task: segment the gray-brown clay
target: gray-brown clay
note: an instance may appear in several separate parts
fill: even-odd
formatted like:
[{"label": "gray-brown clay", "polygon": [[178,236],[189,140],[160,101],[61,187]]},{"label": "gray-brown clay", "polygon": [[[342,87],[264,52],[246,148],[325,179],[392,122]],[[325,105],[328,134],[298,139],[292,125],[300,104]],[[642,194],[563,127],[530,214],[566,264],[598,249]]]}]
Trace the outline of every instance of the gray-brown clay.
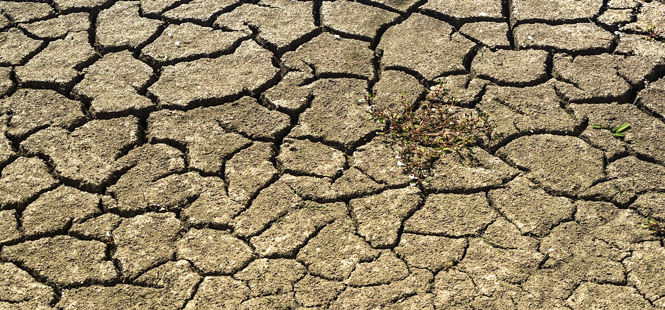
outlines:
[{"label": "gray-brown clay", "polygon": [[[665,222],[665,2],[634,0],[368,0],[364,1],[210,0],[30,0],[26,2],[0,1],[0,310],[118,310],[296,309],[375,310],[420,309],[665,309],[665,248],[662,237],[643,227],[647,219]],[[405,112],[400,102],[418,103],[431,90],[444,90],[465,109],[486,113],[492,129],[467,151],[448,154],[433,162],[426,181],[419,183],[404,169],[395,144],[380,132],[387,126],[372,119],[367,94],[372,94],[375,107]],[[592,125],[614,126],[630,123],[622,138]]]}]

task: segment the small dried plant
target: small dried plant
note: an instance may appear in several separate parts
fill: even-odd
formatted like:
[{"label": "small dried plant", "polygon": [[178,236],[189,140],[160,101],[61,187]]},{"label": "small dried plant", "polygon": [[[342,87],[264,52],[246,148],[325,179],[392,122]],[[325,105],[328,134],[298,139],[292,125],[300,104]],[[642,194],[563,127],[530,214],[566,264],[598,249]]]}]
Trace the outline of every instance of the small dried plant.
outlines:
[{"label": "small dried plant", "polygon": [[370,94],[367,99],[370,104],[368,110],[374,120],[387,124],[387,129],[381,133],[389,138],[390,142],[395,144],[398,153],[396,157],[398,165],[403,167],[408,172],[416,184],[428,179],[431,166],[435,160],[446,154],[461,148],[469,147],[477,142],[480,136],[486,134],[490,129],[487,114],[459,107],[458,101],[453,98],[440,85],[430,90],[424,100],[417,104],[404,100],[404,94],[395,105],[384,107],[374,105],[374,97]]},{"label": "small dried plant", "polygon": [[665,236],[665,224],[659,221],[649,217],[643,225],[643,227],[651,231],[657,236]]},{"label": "small dried plant", "polygon": [[643,29],[642,29],[645,33],[644,39],[650,41],[654,41],[665,40],[665,34],[654,26],[652,25],[651,25],[647,27]]}]

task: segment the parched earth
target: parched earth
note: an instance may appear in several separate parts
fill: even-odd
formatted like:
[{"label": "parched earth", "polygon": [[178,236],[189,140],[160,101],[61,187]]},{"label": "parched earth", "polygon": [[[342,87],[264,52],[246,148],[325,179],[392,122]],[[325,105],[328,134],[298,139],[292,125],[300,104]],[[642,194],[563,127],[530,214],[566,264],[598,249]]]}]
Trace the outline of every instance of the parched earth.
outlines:
[{"label": "parched earth", "polygon": [[[665,249],[662,238],[642,226],[648,218],[665,221],[665,2],[635,0],[411,0],[313,1],[277,0],[42,0],[31,2],[0,1],[0,309],[186,309],[648,309],[665,307]],[[495,129],[474,148],[474,166],[452,155],[435,162],[430,182],[413,185],[380,132],[385,126],[370,119],[365,94],[375,93],[375,104],[387,106],[400,99],[419,101],[430,87],[443,87],[465,107],[487,113]],[[615,126],[630,123],[623,140],[591,125]]]}]

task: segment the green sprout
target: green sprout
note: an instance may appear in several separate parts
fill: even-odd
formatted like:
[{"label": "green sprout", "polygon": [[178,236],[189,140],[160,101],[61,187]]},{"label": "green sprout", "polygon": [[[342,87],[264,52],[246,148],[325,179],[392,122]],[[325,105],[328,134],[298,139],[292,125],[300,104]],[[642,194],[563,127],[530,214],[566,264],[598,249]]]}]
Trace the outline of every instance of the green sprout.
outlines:
[{"label": "green sprout", "polygon": [[623,138],[626,136],[623,132],[631,127],[632,126],[628,123],[624,123],[620,125],[613,128],[610,126],[603,126],[598,124],[594,124],[591,126],[595,129],[602,129],[609,130],[615,138]]}]

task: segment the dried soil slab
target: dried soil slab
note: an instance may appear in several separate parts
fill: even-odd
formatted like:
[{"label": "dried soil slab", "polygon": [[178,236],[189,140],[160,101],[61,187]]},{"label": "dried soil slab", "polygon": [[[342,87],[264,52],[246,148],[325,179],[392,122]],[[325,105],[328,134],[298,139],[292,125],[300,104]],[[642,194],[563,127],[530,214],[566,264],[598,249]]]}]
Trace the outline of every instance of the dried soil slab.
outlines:
[{"label": "dried soil slab", "polygon": [[149,88],[149,91],[157,97],[162,105],[168,107],[187,107],[197,101],[218,99],[231,96],[235,96],[243,92],[252,92],[257,90],[274,78],[278,71],[271,63],[272,53],[264,49],[250,39],[242,43],[233,54],[221,56],[213,59],[201,59],[189,62],[185,62],[170,66],[164,67],[159,80]]},{"label": "dried soil slab", "polygon": [[623,205],[631,202],[636,194],[640,194],[649,191],[658,191],[665,186],[665,166],[642,161],[632,156],[628,156],[620,159],[609,164],[607,168],[608,176],[609,180],[597,184],[583,193],[583,197],[588,198],[593,198],[616,202]]},{"label": "dried soil slab", "polygon": [[290,124],[290,120],[288,116],[280,112],[268,109],[261,105],[254,99],[250,97],[245,97],[233,102],[204,110],[209,114],[214,116],[216,121],[226,130],[236,132],[253,139],[268,140],[275,140],[286,131]]},{"label": "dried soil slab", "polygon": [[542,268],[532,273],[529,279],[522,284],[525,290],[529,293],[536,303],[545,304],[554,300],[567,298],[573,293],[574,289],[580,285],[584,274],[587,270],[582,269],[588,266],[576,264],[563,264],[553,268]]},{"label": "dried soil slab", "polygon": [[185,310],[203,310],[212,308],[219,309],[238,309],[241,303],[249,298],[250,290],[244,282],[234,279],[229,276],[210,276],[205,278],[199,286],[195,296],[186,304]]},{"label": "dried soil slab", "polygon": [[370,137],[376,131],[381,129],[383,125],[372,121],[364,106],[357,104],[358,100],[366,97],[366,81],[355,79],[323,79],[310,84],[314,98],[309,109],[300,114],[298,124],[289,132],[289,137],[296,138],[306,138],[330,143],[344,149],[348,149],[357,144],[364,139]]},{"label": "dried soil slab", "polygon": [[434,303],[433,303],[435,295],[430,293],[420,293],[422,294],[417,294],[402,300],[398,301],[393,305],[387,305],[386,309],[394,310],[403,309],[414,309],[431,310],[435,310]]},{"label": "dried soil slab", "polygon": [[371,262],[363,263],[359,263],[348,279],[344,281],[348,285],[357,287],[360,286],[364,286],[386,284],[404,279],[410,274],[406,264],[393,253],[389,251],[384,251],[377,259]]},{"label": "dried soil slab", "polygon": [[183,21],[196,21],[206,23],[218,12],[226,9],[238,2],[235,0],[194,0],[187,3],[182,4],[174,8],[163,13],[162,16],[171,19]]},{"label": "dried soil slab", "polygon": [[631,208],[636,209],[639,214],[659,220],[665,219],[665,193],[651,192],[640,195],[637,199],[631,206]]},{"label": "dried soil slab", "polygon": [[134,187],[126,186],[109,190],[117,196],[117,204],[108,208],[119,211],[134,213],[151,209],[160,210],[182,210],[182,216],[187,222],[197,224],[212,224],[225,225],[242,209],[243,205],[229,199],[226,194],[223,180],[217,177],[203,177],[193,171],[185,174],[176,174],[154,181],[148,181],[142,184],[138,184]]},{"label": "dried soil slab", "polygon": [[11,302],[0,302],[0,307],[3,307],[3,309],[12,310],[53,310],[56,308],[53,308],[46,303],[40,303],[29,301],[22,301],[17,303]]},{"label": "dried soil slab", "polygon": [[597,149],[593,148],[581,139],[568,136],[557,136],[546,134],[518,138],[497,151],[497,155],[518,166],[529,171],[525,176],[543,186],[547,191],[568,195],[575,195],[583,191],[599,180],[604,177],[603,152]]},{"label": "dried soil slab", "polygon": [[325,227],[301,249],[297,255],[297,259],[308,267],[310,274],[315,275],[334,280],[341,281],[349,277],[349,276],[359,262],[369,261],[379,256],[379,252],[373,249],[361,238],[354,234],[352,225],[349,221],[339,220]]},{"label": "dried soil slab", "polygon": [[[181,172],[185,169],[185,165],[183,155],[179,150],[164,144],[148,144],[132,150],[118,161],[123,164],[131,167],[118,180],[113,186],[109,187],[108,192],[116,196],[122,196],[125,191],[130,191],[158,180],[161,178],[170,176],[175,173]],[[193,180],[198,176],[196,173],[186,173],[183,177]]]},{"label": "dried soil slab", "polygon": [[493,281],[504,281],[510,283],[520,283],[528,279],[529,275],[538,269],[545,256],[533,250],[517,250],[496,248],[486,242],[479,239],[471,239],[464,258],[459,265],[460,270],[469,274],[477,283],[481,287],[486,285],[491,287]]},{"label": "dried soil slab", "polygon": [[292,259],[259,259],[252,262],[245,268],[234,275],[236,279],[245,281],[248,285],[250,289],[250,296],[253,297],[268,295],[278,295],[291,292],[293,291],[293,285],[299,280],[305,276],[306,272],[306,268],[301,264]]},{"label": "dried soil slab", "polygon": [[309,200],[330,201],[337,200],[341,197],[332,187],[333,179],[329,177],[308,176],[304,175],[296,176],[289,174],[283,174],[280,180],[284,182],[295,191],[300,198]]},{"label": "dried soil slab", "polygon": [[579,23],[575,24],[554,25],[540,24],[525,24],[517,26],[514,31],[515,40],[515,44],[523,48],[533,48],[550,49],[570,53],[596,53],[605,51],[609,51],[614,39],[613,34],[592,23]]},{"label": "dried soil slab", "polygon": [[69,99],[52,90],[26,89],[19,89],[9,97],[4,98],[0,102],[0,113],[5,114],[11,114],[12,116],[8,124],[7,133],[10,137],[14,137],[20,139],[24,139],[30,134],[40,129],[50,126],[54,126],[66,128],[70,128],[84,121],[85,116],[82,110],[82,104],[78,102]]},{"label": "dried soil slab", "polygon": [[621,30],[631,30],[639,32],[647,32],[647,29],[651,29],[655,33],[661,33],[665,31],[665,3],[660,3],[656,1],[642,5],[640,9],[635,22],[628,24],[621,28]]},{"label": "dried soil slab", "polygon": [[480,77],[488,79],[499,84],[505,84],[517,86],[522,86],[542,82],[548,79],[546,68],[546,60],[549,54],[545,51],[533,50],[512,51],[510,50],[497,50],[495,53],[488,49],[481,49],[473,60],[471,69]]},{"label": "dried soil slab", "polygon": [[181,213],[182,217],[189,223],[200,225],[208,224],[219,225],[228,225],[232,218],[241,212],[245,206],[242,204],[230,199],[224,190],[224,186],[223,180],[212,177],[206,177],[205,182],[201,182],[198,198],[186,209]]},{"label": "dried soil slab", "polygon": [[557,82],[556,87],[563,95],[568,100],[575,103],[584,102],[607,102],[624,100],[630,95],[631,89],[630,85],[618,74],[617,67],[614,56],[607,54],[588,56],[579,56],[574,58],[560,54],[554,55],[554,63],[553,74],[556,79],[566,82]]},{"label": "dried soil slab", "polygon": [[[188,111],[162,110],[151,113],[148,119],[148,136],[153,141],[174,141],[181,145],[186,146],[188,161],[191,167],[207,173],[220,173],[226,160],[239,150],[249,145],[251,141],[237,133],[229,132],[216,120],[228,119],[234,122],[242,122],[242,119],[231,119],[223,112],[224,108],[199,108]],[[266,128],[273,133],[275,129]],[[269,124],[263,123],[267,126],[276,124]]]},{"label": "dried soil slab", "polygon": [[373,51],[369,47],[369,43],[357,40],[336,37],[329,33],[325,32],[300,46],[294,51],[285,53],[282,58],[282,62],[287,68],[302,71],[314,70],[314,72],[317,76],[346,75],[370,79],[374,79],[374,68],[372,63],[374,55]]},{"label": "dried soil slab", "polygon": [[636,101],[638,105],[645,107],[651,111],[655,112],[661,116],[665,116],[665,78],[661,78],[661,79],[649,84],[646,89],[640,92]]},{"label": "dried soil slab", "polygon": [[248,34],[238,31],[227,32],[229,31],[216,30],[190,23],[185,23],[181,24],[170,24],[159,37],[141,50],[141,55],[159,63],[169,63],[209,56],[213,54],[225,53],[229,53],[241,40],[246,38]]},{"label": "dried soil slab", "polygon": [[112,242],[112,231],[119,226],[122,221],[121,217],[112,213],[106,213],[87,220],[81,223],[73,223],[69,231],[69,233],[89,239],[94,239],[106,242]]},{"label": "dried soil slab", "polygon": [[138,142],[138,120],[133,117],[126,117],[108,120],[93,120],[71,132],[60,128],[52,127],[39,131],[21,143],[21,147],[30,154],[40,154],[49,157],[55,166],[55,171],[61,176],[78,182],[83,186],[93,189],[97,189],[109,182],[114,174],[122,168],[114,161],[127,149]]},{"label": "dried soil slab", "polygon": [[42,192],[56,186],[58,182],[49,172],[49,170],[45,163],[39,159],[35,158],[20,157],[5,167],[0,175],[0,209],[5,209],[16,206],[22,205],[33,199]]},{"label": "dried soil slab", "polygon": [[13,68],[7,67],[3,67],[1,68],[0,69],[0,96],[5,96],[10,90],[14,88],[15,84],[11,77],[12,69]]},{"label": "dried soil slab", "polygon": [[[598,265],[600,269],[589,271],[588,262],[583,262],[568,263],[560,265],[555,268],[542,268],[532,274],[526,282],[521,285],[529,292],[522,302],[528,304],[532,307],[538,305],[543,305],[540,307],[547,307],[544,305],[555,304],[558,306],[553,309],[569,309],[562,304],[561,299],[565,299],[572,295],[574,291],[580,284],[587,281],[594,282],[606,282],[603,284],[610,284],[625,285],[625,280],[624,271],[620,263],[614,262],[610,264]],[[611,276],[616,278],[611,280],[594,277],[594,273],[603,277]],[[587,258],[587,260],[594,260],[598,258]]]},{"label": "dried soil slab", "polygon": [[609,27],[617,27],[621,25],[629,23],[632,19],[633,14],[633,9],[609,9],[598,17],[598,22],[603,25]]},{"label": "dried soil slab", "polygon": [[627,286],[620,286],[609,284],[598,284],[586,282],[580,285],[566,301],[569,306],[574,310],[583,309],[622,309],[626,308],[637,309],[651,309],[652,307],[647,300],[644,299],[635,288]]},{"label": "dried soil slab", "polygon": [[338,197],[358,197],[372,193],[377,192],[385,187],[385,185],[380,184],[375,181],[358,169],[353,167],[345,171],[342,176],[336,179],[332,185],[332,190],[335,191]]},{"label": "dried soil slab", "polygon": [[468,243],[466,239],[462,238],[449,238],[441,236],[430,236],[417,234],[403,233],[400,239],[399,244],[395,249],[395,253],[406,261],[409,267],[413,267],[427,269],[435,273],[445,268],[451,262],[459,262],[463,256]]},{"label": "dried soil slab", "polygon": [[309,88],[299,86],[305,83],[307,79],[312,79],[314,75],[303,72],[295,71],[289,72],[281,79],[279,83],[261,94],[262,100],[270,106],[290,114],[293,115],[300,112],[308,106],[311,95],[311,89]]},{"label": "dried soil slab", "polygon": [[34,84],[41,85],[46,84],[64,88],[68,88],[80,74],[78,67],[82,66],[94,58],[97,52],[89,45],[87,32],[77,32],[75,33],[69,33],[65,38],[50,42],[47,47],[38,54],[29,60],[24,66],[16,67],[16,77],[20,84]]},{"label": "dried soil slab", "polygon": [[619,37],[619,41],[615,50],[616,53],[643,56],[649,57],[655,61],[661,62],[664,57],[665,59],[665,45],[659,41],[645,40],[644,35],[632,34],[623,34]]},{"label": "dried soil slab", "polygon": [[131,197],[138,195],[144,196],[150,193],[140,193],[144,190],[152,183],[162,178],[178,172],[182,172],[185,168],[185,163],[183,154],[177,149],[164,144],[144,144],[143,146],[133,149],[118,160],[121,166],[131,167],[111,186],[107,189],[107,193],[119,200],[119,205],[113,207],[113,209],[123,211],[136,210],[134,211],[145,210],[137,208],[145,207],[146,202],[144,198],[141,204],[123,203],[123,200],[132,201]]},{"label": "dried soil slab", "polygon": [[42,46],[42,41],[30,38],[21,31],[15,28],[10,29],[0,33],[1,42],[0,40],[0,65],[6,66],[9,65],[21,65],[25,60]]},{"label": "dried soil slab", "polygon": [[399,281],[381,285],[355,288],[356,287],[348,288],[338,296],[338,298],[331,304],[330,308],[343,310],[362,309],[383,309],[389,306],[396,301],[419,293],[423,294],[430,289],[433,276],[429,271],[414,269],[409,277]]},{"label": "dried soil slab", "polygon": [[146,64],[134,58],[129,50],[116,53],[109,53],[89,67],[83,70],[85,78],[73,88],[73,95],[91,99],[90,111],[95,115],[121,114],[134,113],[145,110],[154,106],[151,100],[138,94],[138,90],[144,88],[150,80],[153,74],[152,68]]},{"label": "dried soil slab", "polygon": [[275,155],[273,144],[262,142],[255,142],[253,145],[239,152],[227,162],[225,170],[225,176],[228,183],[228,189],[229,197],[233,200],[245,204],[272,180],[277,176],[278,170],[274,167],[272,159]]},{"label": "dried soil slab", "polygon": [[346,160],[344,153],[333,148],[320,143],[316,143],[305,140],[288,139],[286,138],[280,148],[280,154],[276,157],[277,161],[287,172],[299,174],[306,174],[327,177],[333,177],[344,167]]},{"label": "dried soil slab", "polygon": [[500,48],[510,48],[510,43],[508,39],[508,29],[509,31],[508,23],[502,22],[475,22],[464,24],[460,29],[461,33],[466,35],[493,49]]},{"label": "dried soil slab", "polygon": [[518,177],[506,185],[504,189],[490,191],[488,197],[494,206],[505,216],[520,229],[522,234],[531,234],[541,237],[548,234],[551,228],[566,219],[571,219],[575,208],[572,201],[567,198],[551,196],[527,179],[522,177]]},{"label": "dried soil slab", "polygon": [[494,210],[490,208],[484,193],[467,195],[457,194],[432,194],[428,196],[423,207],[414,213],[404,224],[404,232],[423,234],[441,235],[449,237],[459,237],[477,234],[491,223],[497,216]]},{"label": "dried soil slab", "polygon": [[105,49],[115,49],[127,47],[134,49],[149,39],[159,28],[163,23],[162,21],[141,17],[139,13],[140,7],[140,3],[135,1],[119,1],[109,8],[102,11],[98,15],[95,29],[96,31],[96,43]]},{"label": "dried soil slab", "polygon": [[66,11],[64,12],[79,9],[87,9],[98,8],[111,1],[109,0],[53,0],[54,4],[57,10],[61,12]]},{"label": "dried soil slab", "polygon": [[368,40],[373,40],[376,35],[378,30],[395,20],[399,17],[399,14],[356,2],[340,1],[334,2],[324,2],[321,8],[321,21],[323,25],[337,31],[348,34],[361,37]]},{"label": "dried soil slab", "polygon": [[398,240],[398,236],[399,230],[407,216],[417,209],[423,200],[420,191],[414,187],[408,187],[403,189],[387,190],[379,194],[363,198],[354,199],[350,201],[350,206],[358,227],[358,233],[375,248],[380,247],[389,247],[394,245]]},{"label": "dried soil slab", "polygon": [[56,18],[19,25],[24,29],[33,35],[43,39],[54,39],[63,37],[72,32],[87,31],[90,26],[89,15],[88,13],[72,13],[74,14],[61,15]]},{"label": "dried soil slab", "polygon": [[252,202],[248,209],[243,212],[234,219],[231,224],[234,228],[235,234],[245,237],[257,234],[265,228],[271,222],[284,215],[289,211],[297,207],[302,201],[290,187],[280,180],[261,190],[258,195]]},{"label": "dried soil slab", "polygon": [[[634,250],[639,242],[658,240],[658,237],[653,235],[651,231],[644,229],[644,225],[646,218],[638,214],[633,210],[621,210],[612,217],[608,217],[609,219],[605,224],[593,230],[592,232],[594,236],[601,240],[605,240],[615,248],[624,251]],[[597,202],[600,203],[610,204],[605,202]]]},{"label": "dried soil slab", "polygon": [[230,12],[220,15],[215,21],[214,26],[225,29],[238,30],[251,34],[251,27],[258,30],[257,38],[280,51],[284,51],[300,41],[311,33],[316,29],[312,12],[312,3],[304,2],[298,2],[283,0],[262,0],[255,4],[244,4]]},{"label": "dried soil slab", "polygon": [[118,260],[123,276],[133,278],[145,271],[171,259],[175,252],[175,242],[182,228],[180,221],[176,218],[174,213],[151,213],[153,212],[126,219],[113,231],[113,238],[116,248],[113,258]]},{"label": "dried soil slab", "polygon": [[469,275],[456,269],[452,269],[447,271],[438,273],[434,281],[433,293],[435,294],[434,303],[437,308],[458,307],[462,309],[473,301],[474,297],[480,295],[473,281],[469,276]]},{"label": "dried soil slab", "polygon": [[373,91],[372,104],[378,107],[398,109],[400,111],[404,108],[398,103],[402,101],[414,103],[424,92],[424,88],[415,77],[401,71],[387,70],[382,72],[379,80],[373,87]]},{"label": "dried soil slab", "polygon": [[618,9],[616,8],[623,9],[630,9],[638,7],[641,3],[631,0],[611,0],[607,3],[609,8]]},{"label": "dried soil slab", "polygon": [[534,250],[538,248],[539,240],[532,236],[523,236],[521,232],[516,225],[504,218],[500,218],[488,226],[482,236],[482,239],[495,246],[511,249]]},{"label": "dried soil slab", "polygon": [[99,208],[100,199],[99,195],[89,193],[78,190],[74,188],[62,185],[54,190],[41,195],[38,199],[27,206],[21,217],[24,233],[28,236],[59,232],[63,232],[69,223],[79,223],[101,212]]},{"label": "dried soil slab", "polygon": [[254,247],[261,257],[279,257],[292,256],[322,227],[338,218],[344,217],[347,212],[346,205],[340,202],[328,204],[320,204],[309,201],[300,203],[301,207],[277,218],[268,229],[256,237],[252,237],[251,242]]},{"label": "dried soil slab", "polygon": [[665,267],[662,263],[665,258],[665,251],[661,245],[657,242],[648,242],[639,245],[638,250],[634,251],[631,256],[624,260],[624,264],[628,272],[628,283],[635,286],[643,296],[653,302],[665,294],[665,281],[658,275],[665,271]]},{"label": "dried soil slab", "polygon": [[234,273],[247,265],[254,257],[251,248],[241,240],[231,236],[228,232],[209,229],[190,229],[190,231],[177,242],[177,256],[192,262],[201,271],[206,274],[229,274]]},{"label": "dried soil slab", "polygon": [[377,182],[391,186],[395,186],[406,185],[411,181],[403,169],[397,164],[398,160],[396,150],[392,149],[384,140],[377,138],[358,148],[353,155],[353,166],[361,171]]},{"label": "dried soil slab", "polygon": [[106,247],[104,243],[97,241],[83,241],[67,236],[55,236],[27,242],[16,245],[3,247],[0,258],[25,266],[50,282],[60,286],[79,285],[85,283],[99,283],[111,281],[118,277],[118,273],[112,262],[106,259]]},{"label": "dried soil slab", "polygon": [[21,231],[19,230],[16,212],[16,210],[5,210],[0,212],[0,245],[14,241],[21,237]]},{"label": "dried soil slab", "polygon": [[287,183],[292,189],[296,191],[301,198],[313,200],[326,201],[332,201],[351,197],[354,198],[377,192],[386,187],[373,180],[356,168],[352,168],[347,170],[338,178],[333,181],[331,178],[324,177],[322,178],[310,176],[295,176],[287,174],[283,175],[281,180]]},{"label": "dried soil slab", "polygon": [[588,118],[589,125],[598,124],[605,126],[619,126],[620,124],[627,123],[631,124],[631,128],[624,132],[626,136],[624,139],[618,139],[612,136],[611,131],[595,129],[590,126],[580,135],[592,144],[606,151],[610,157],[618,156],[628,150],[643,156],[655,159],[658,163],[665,164],[665,145],[661,142],[665,140],[665,125],[659,120],[639,110],[635,105],[629,104],[594,104],[578,105],[574,104],[570,106],[579,118]]},{"label": "dried soil slab", "polygon": [[463,106],[472,106],[481,99],[481,96],[489,81],[482,79],[478,79],[471,75],[449,75],[451,76],[439,77],[434,80],[441,84],[430,87],[430,90],[434,90],[441,89],[447,93],[452,98],[458,102],[456,104]]},{"label": "dried soil slab", "polygon": [[62,297],[57,306],[62,309],[72,310],[81,308],[106,310],[121,309],[158,309],[171,310],[182,309],[186,301],[195,293],[195,289],[201,278],[193,269],[189,262],[182,260],[175,262],[171,261],[148,271],[134,281],[141,286],[128,284],[118,284],[111,286],[90,286],[63,290]]},{"label": "dried soil slab", "polygon": [[663,73],[665,69],[665,57],[635,56],[631,56],[615,55],[615,60],[618,64],[617,67],[619,75],[632,85],[634,89],[640,89],[643,85],[646,89],[650,82],[657,79],[659,75]]},{"label": "dried soil slab", "polygon": [[564,133],[571,133],[582,123],[582,119],[576,119],[561,108],[561,101],[554,88],[555,83],[552,79],[551,82],[535,86],[522,88],[516,87],[506,87],[488,86],[481,102],[477,107],[489,115],[489,120],[495,125],[491,132],[490,146],[496,146],[508,139],[522,133],[541,132]]},{"label": "dried soil slab", "polygon": [[479,18],[492,19],[499,19],[503,18],[502,11],[502,4],[500,0],[477,0],[469,1],[453,2],[442,0],[431,0],[421,7],[421,8],[427,11],[432,11],[456,19],[475,19]]},{"label": "dried soil slab", "polygon": [[142,15],[157,15],[167,9],[171,8],[179,2],[178,0],[140,0],[140,6]]},{"label": "dried soil slab", "polygon": [[5,123],[10,119],[10,115],[2,115],[0,118],[0,166],[3,166],[13,160],[17,154],[14,150],[11,140],[9,140],[6,134],[6,127]]},{"label": "dried soil slab", "polygon": [[15,23],[24,23],[39,19],[43,19],[53,14],[54,10],[46,3],[28,2],[20,3],[22,2],[4,1],[0,1],[0,12],[4,13],[8,17]]},{"label": "dried soil slab", "polygon": [[583,0],[579,1],[573,0],[548,0],[544,1],[526,0],[515,0],[511,6],[511,16],[514,21],[541,21],[558,22],[578,20],[588,20],[595,16],[600,10],[603,4],[603,0]]},{"label": "dried soil slab", "polygon": [[[577,281],[583,280],[608,282],[613,279],[620,281],[624,280],[623,267],[619,262],[629,254],[616,248],[590,233],[594,227],[589,225],[581,225],[575,222],[566,222],[554,228],[550,234],[541,241],[540,252],[548,254],[548,259],[543,266],[547,268],[563,268],[561,264],[567,264],[578,271],[569,273],[576,276]],[[591,213],[584,208],[593,207],[600,211],[598,204],[588,204],[580,205],[585,213]],[[612,212],[611,205],[604,205],[604,216],[608,218],[613,216],[607,212]],[[601,224],[608,221],[604,220]]]},{"label": "dried soil slab", "polygon": [[25,271],[19,268],[15,265],[11,263],[0,263],[0,286],[4,288],[0,294],[0,300],[15,303],[26,301],[33,301],[38,303],[47,304],[53,299],[54,293],[52,288],[44,284],[40,283],[31,276]]},{"label": "dried soil slab", "polygon": [[252,298],[242,303],[239,309],[242,310],[260,310],[283,309],[295,309],[297,305],[293,296],[293,294],[282,294],[280,295],[274,295],[258,297]]},{"label": "dried soil slab", "polygon": [[478,147],[472,147],[471,152],[463,153],[464,152],[447,154],[435,162],[431,171],[430,180],[424,184],[425,188],[435,191],[463,191],[476,190],[500,185],[507,181],[518,173],[517,169],[511,167],[498,158],[491,155],[484,150]]},{"label": "dried soil slab", "polygon": [[376,0],[372,2],[403,12],[405,12],[410,8],[417,4],[418,0]]},{"label": "dried soil slab", "polygon": [[294,285],[295,297],[299,303],[306,307],[324,306],[335,299],[344,289],[346,287],[341,283],[327,280],[309,275],[307,275]]},{"label": "dried soil slab", "polygon": [[395,67],[404,68],[418,72],[427,80],[431,80],[438,76],[464,72],[464,59],[475,44],[471,41],[458,34],[452,34],[453,29],[449,24],[421,14],[413,14],[407,20],[396,26],[392,27],[385,32],[377,48],[383,50],[382,65],[388,69]]}]

